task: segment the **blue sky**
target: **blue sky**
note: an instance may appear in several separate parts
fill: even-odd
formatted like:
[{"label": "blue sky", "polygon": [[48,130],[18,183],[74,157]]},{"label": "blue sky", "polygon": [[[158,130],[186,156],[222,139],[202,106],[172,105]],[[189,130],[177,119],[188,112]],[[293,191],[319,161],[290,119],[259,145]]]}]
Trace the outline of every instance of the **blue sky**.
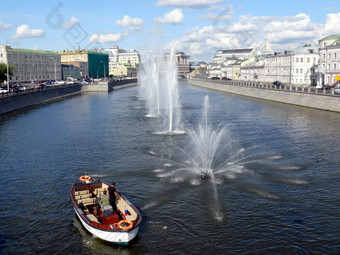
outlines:
[{"label": "blue sky", "polygon": [[210,62],[216,50],[240,47],[261,47],[267,39],[271,42],[273,49],[279,51],[293,48],[308,43],[316,45],[318,39],[330,34],[340,34],[340,8],[337,0],[313,1],[288,0],[284,1],[220,0],[138,0],[113,1],[111,0],[83,1],[62,0],[58,1],[42,0],[0,0],[0,44],[5,44],[17,48],[23,48],[59,51],[65,49],[73,49],[78,47],[87,49],[96,48],[106,48],[115,44],[124,49],[135,49],[141,52],[156,47],[163,47],[166,51],[173,47],[178,51],[183,51],[191,56],[192,60],[200,59]]}]

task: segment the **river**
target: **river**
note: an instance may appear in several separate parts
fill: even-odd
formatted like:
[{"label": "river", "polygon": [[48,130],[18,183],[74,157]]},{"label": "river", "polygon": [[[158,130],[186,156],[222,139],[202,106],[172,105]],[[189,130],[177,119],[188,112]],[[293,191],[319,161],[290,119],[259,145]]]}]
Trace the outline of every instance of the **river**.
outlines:
[{"label": "river", "polygon": [[[161,121],[156,118],[146,118],[145,102],[138,99],[138,86],[106,93],[86,93],[1,116],[0,123],[1,198],[0,211],[0,254],[253,254],[335,254],[340,252],[340,161],[340,114],[264,101],[226,94],[190,86],[183,81],[180,86],[181,122],[185,130],[196,130],[202,119],[204,98],[207,94],[210,102],[209,113],[209,124],[213,132],[222,128],[226,131],[225,147],[217,151],[220,163],[228,165],[229,169],[218,176],[218,168],[212,170],[216,172],[215,186],[210,178],[195,178],[181,173],[166,175],[175,169],[175,164],[185,164],[185,158],[190,151],[189,134],[170,135],[156,135]],[[116,181],[116,186],[142,213],[143,218],[138,237],[128,246],[121,246],[104,242],[95,238],[84,229],[73,211],[69,197],[70,187],[84,172],[108,182]]]}]

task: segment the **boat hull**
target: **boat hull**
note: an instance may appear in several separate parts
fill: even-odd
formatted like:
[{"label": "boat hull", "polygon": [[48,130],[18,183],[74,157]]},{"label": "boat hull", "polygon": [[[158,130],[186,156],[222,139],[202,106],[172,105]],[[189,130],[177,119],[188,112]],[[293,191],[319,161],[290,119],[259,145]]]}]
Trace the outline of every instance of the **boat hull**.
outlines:
[{"label": "boat hull", "polygon": [[87,229],[87,231],[94,235],[96,237],[106,241],[118,244],[122,244],[127,245],[131,240],[135,238],[138,233],[139,227],[139,226],[135,228],[130,231],[107,231],[98,229],[93,227],[84,221],[80,215],[79,214],[76,208],[74,208],[74,210],[77,216],[81,222],[83,226]]}]

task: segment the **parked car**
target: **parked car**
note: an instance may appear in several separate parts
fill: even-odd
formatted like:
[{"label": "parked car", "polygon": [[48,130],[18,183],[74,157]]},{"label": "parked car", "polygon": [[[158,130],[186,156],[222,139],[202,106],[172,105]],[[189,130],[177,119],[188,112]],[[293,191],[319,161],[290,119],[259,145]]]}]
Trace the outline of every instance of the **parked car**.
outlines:
[{"label": "parked car", "polygon": [[284,84],[279,81],[274,81],[273,84],[277,86],[284,86]]},{"label": "parked car", "polygon": [[210,79],[215,80],[221,79],[218,77],[213,77]]},{"label": "parked car", "polygon": [[332,84],[334,85],[323,85],[322,89],[327,90],[329,90],[336,87],[336,85]]},{"label": "parked car", "polygon": [[335,88],[334,92],[337,94],[340,94],[340,85],[337,85]]},{"label": "parked car", "polygon": [[58,85],[64,85],[66,83],[64,81],[60,80],[55,82],[57,86]]},{"label": "parked car", "polygon": [[8,93],[8,90],[4,88],[0,88],[0,94],[3,93]]}]

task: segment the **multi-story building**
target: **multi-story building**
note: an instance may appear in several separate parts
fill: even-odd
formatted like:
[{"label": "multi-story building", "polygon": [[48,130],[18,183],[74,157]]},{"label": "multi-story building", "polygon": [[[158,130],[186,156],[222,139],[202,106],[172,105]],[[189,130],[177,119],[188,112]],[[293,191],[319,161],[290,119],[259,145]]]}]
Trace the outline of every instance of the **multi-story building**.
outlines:
[{"label": "multi-story building", "polygon": [[80,62],[85,62],[88,68],[82,68],[81,72],[84,72],[81,77],[107,77],[109,74],[109,56],[108,54],[95,51],[81,50],[75,51],[68,51],[58,52],[61,56],[61,63],[65,64],[69,64],[72,62],[79,62],[79,68],[80,66]]},{"label": "multi-story building", "polygon": [[295,49],[291,51],[287,51],[278,53],[274,53],[273,55],[265,57],[265,61],[264,68],[265,76],[263,81],[268,82],[272,82],[278,80],[286,84],[306,84],[310,85],[313,81],[311,79],[311,68],[318,63],[319,56],[318,51],[316,47],[308,46],[303,46]]},{"label": "multi-story building", "polygon": [[319,70],[320,74],[318,83],[323,84],[328,84],[326,85],[334,84],[338,80],[340,80],[340,36],[332,35],[323,38],[319,40],[319,60],[320,58],[319,66]]},{"label": "multi-story building", "polygon": [[61,59],[59,54],[55,52],[51,51],[34,50],[13,48],[9,46],[0,45],[0,63],[4,63],[8,64],[13,67],[13,74],[10,78],[10,83],[19,82],[41,81],[52,80],[56,80],[61,79]]},{"label": "multi-story building", "polygon": [[248,59],[255,54],[255,52],[254,48],[239,48],[241,49],[236,49],[220,50],[216,51],[213,58],[213,63],[223,63],[229,60],[230,59],[234,59],[243,60]]},{"label": "multi-story building", "polygon": [[126,66],[138,67],[141,61],[141,58],[139,52],[133,49],[134,50],[130,50],[123,53],[118,53],[118,63],[128,65]]},{"label": "multi-story building", "polygon": [[80,73],[80,68],[71,64],[63,64],[61,65],[62,71],[62,78],[63,80],[67,80],[67,78],[73,78],[77,79],[81,78]]},{"label": "multi-story building", "polygon": [[84,78],[88,77],[89,72],[88,67],[88,62],[82,61],[72,61],[68,62],[62,62],[63,65],[71,65],[78,68],[75,68],[78,70],[79,68],[79,74],[80,78]]}]

